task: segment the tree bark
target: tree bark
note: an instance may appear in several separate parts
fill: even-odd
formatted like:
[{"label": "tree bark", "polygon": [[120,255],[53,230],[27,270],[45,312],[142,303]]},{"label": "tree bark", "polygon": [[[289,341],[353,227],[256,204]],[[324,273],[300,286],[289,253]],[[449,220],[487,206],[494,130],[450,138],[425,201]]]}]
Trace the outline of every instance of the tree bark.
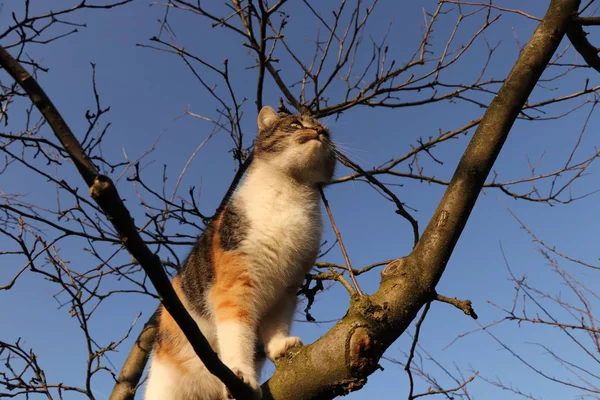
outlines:
[{"label": "tree bark", "polygon": [[133,399],[137,390],[139,383],[153,346],[158,330],[158,309],[144,326],[134,345],[131,350],[117,379],[117,382],[112,391],[109,400]]}]

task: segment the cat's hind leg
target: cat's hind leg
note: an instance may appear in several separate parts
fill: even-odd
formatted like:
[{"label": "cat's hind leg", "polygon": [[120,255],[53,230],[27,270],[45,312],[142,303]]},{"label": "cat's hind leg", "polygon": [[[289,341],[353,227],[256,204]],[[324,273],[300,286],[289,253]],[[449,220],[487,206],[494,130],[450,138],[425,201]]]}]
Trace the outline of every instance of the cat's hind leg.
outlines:
[{"label": "cat's hind leg", "polygon": [[[222,383],[207,370],[169,313],[163,309],[161,313],[157,340],[154,347],[145,396],[145,400],[222,400]],[[201,329],[210,341],[211,335],[211,324],[199,317],[196,321]]]},{"label": "cat's hind leg", "polygon": [[145,400],[159,400],[184,398],[181,396],[177,396],[179,390],[182,386],[183,382],[181,382],[180,376],[175,366],[168,362],[159,358],[153,357],[151,364],[150,371],[145,393]]},{"label": "cat's hind leg", "polygon": [[186,367],[196,364],[192,369],[184,369],[168,360],[162,359],[159,357],[153,357],[150,369],[150,374],[145,393],[145,400],[222,400],[222,383],[216,378],[209,373],[199,360],[190,360]]}]

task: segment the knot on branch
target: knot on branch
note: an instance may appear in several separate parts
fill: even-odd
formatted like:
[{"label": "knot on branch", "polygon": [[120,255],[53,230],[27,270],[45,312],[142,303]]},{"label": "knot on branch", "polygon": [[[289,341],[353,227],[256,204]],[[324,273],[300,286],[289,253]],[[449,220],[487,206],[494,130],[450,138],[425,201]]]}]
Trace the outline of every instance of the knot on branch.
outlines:
[{"label": "knot on branch", "polygon": [[108,193],[115,190],[114,185],[110,178],[104,175],[97,175],[95,178],[93,183],[89,190],[91,198],[98,199],[104,197]]},{"label": "knot on branch", "polygon": [[385,268],[384,268],[381,273],[383,279],[384,278],[395,275],[401,274],[403,272],[401,272],[405,263],[405,257],[402,258],[396,259],[387,264]]},{"label": "knot on branch", "polygon": [[[369,330],[363,326],[358,326],[351,330],[346,346],[346,358],[348,367],[354,377],[364,377],[369,375],[377,369],[379,360],[382,354],[380,343],[374,338],[370,334]],[[366,380],[361,385],[367,381]]]}]

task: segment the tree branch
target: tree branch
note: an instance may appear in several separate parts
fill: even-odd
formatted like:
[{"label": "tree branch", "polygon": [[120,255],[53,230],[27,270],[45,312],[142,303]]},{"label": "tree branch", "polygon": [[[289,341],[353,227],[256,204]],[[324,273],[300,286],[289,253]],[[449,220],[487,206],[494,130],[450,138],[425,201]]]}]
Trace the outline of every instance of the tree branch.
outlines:
[{"label": "tree branch", "polygon": [[151,252],[141,237],[113,182],[106,176],[100,174],[56,108],[36,81],[4,48],[0,45],[0,64],[21,86],[42,114],[69,155],[90,189],[90,194],[102,209],[107,218],[116,229],[124,246],[143,268],[156,290],[163,305],[177,323],[197,354],[210,372],[221,380],[238,400],[252,397],[251,388],[243,383],[237,376],[222,363],[192,318],[179,300],[165,272],[158,256]]},{"label": "tree branch", "polygon": [[[390,262],[382,273],[381,287],[374,295],[353,299],[347,314],[331,331],[311,345],[298,349],[278,361],[276,373],[264,386],[264,399],[326,399],[358,389],[364,385],[368,376],[376,369],[382,353],[408,328],[423,305],[430,301],[435,292],[435,286],[441,277],[489,172],[518,114],[564,35],[570,19],[579,5],[578,0],[552,0],[548,11],[529,43],[523,50],[518,61],[490,106],[460,162],[447,190],[421,240],[410,255]],[[68,148],[64,142],[78,168],[84,169],[82,173],[103,209],[117,207],[106,214],[117,229],[126,246],[136,246],[139,236],[111,181],[106,177],[98,175],[90,161],[91,169],[85,172],[85,151],[81,163],[77,162],[77,148]],[[139,254],[150,259],[136,258],[144,266],[154,270],[152,274],[164,273],[158,259],[141,243],[146,251]],[[55,132],[62,132],[44,114]],[[66,139],[75,138],[67,127]],[[51,118],[55,109],[48,100]],[[270,72],[271,63],[267,63],[266,68]],[[167,293],[173,289],[168,285]]]},{"label": "tree branch", "polygon": [[144,369],[137,366],[141,365],[145,365],[148,359],[155,341],[158,329],[158,309],[150,318],[143,328],[130,352],[118,377],[117,382],[110,396],[109,400],[133,400]]},{"label": "tree branch", "polygon": [[319,186],[319,191],[325,208],[330,220],[332,228],[335,234],[343,256],[346,264],[346,268],[348,272],[354,286],[354,291],[360,298],[364,295],[356,279],[344,244],[339,231],[336,224],[328,202],[324,194],[322,187]]},{"label": "tree branch", "polygon": [[408,257],[395,260],[383,270],[381,285],[376,293],[353,301],[346,316],[325,335],[314,343],[304,347],[278,362],[274,376],[263,386],[264,400],[281,399],[291,400],[332,398],[361,388],[375,369],[382,354],[412,322],[420,308],[429,301],[459,238],[486,178],[519,113],[565,34],[570,18],[577,10],[580,2],[576,0],[552,0],[545,16],[521,54],[501,89],[490,105],[462,158],[450,183],[433,217],[414,250]]},{"label": "tree branch", "polygon": [[[570,41],[578,52],[589,66],[600,72],[600,58],[598,55],[598,49],[589,42],[586,38],[587,34],[583,29],[583,24],[591,25],[590,19],[577,18],[573,18],[567,31],[567,35]],[[595,23],[599,18],[594,18]]]},{"label": "tree branch", "polygon": [[472,302],[469,300],[460,300],[456,298],[447,297],[436,293],[435,300],[452,305],[457,308],[463,311],[467,315],[474,319],[478,319],[477,315],[472,307]]}]

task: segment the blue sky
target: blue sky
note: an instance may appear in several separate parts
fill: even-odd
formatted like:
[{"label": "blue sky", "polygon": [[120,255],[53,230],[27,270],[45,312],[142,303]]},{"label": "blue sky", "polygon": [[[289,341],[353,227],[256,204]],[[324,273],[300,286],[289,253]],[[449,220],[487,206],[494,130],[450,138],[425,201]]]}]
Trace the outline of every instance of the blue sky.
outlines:
[{"label": "blue sky", "polygon": [[[164,7],[140,0],[113,11],[78,12],[69,20],[88,24],[81,32],[48,45],[33,45],[26,50],[50,70],[38,80],[78,136],[86,127],[84,112],[93,107],[90,63],[96,63],[96,77],[103,105],[112,107],[104,122],[112,122],[102,148],[103,156],[114,161],[138,158],[161,136],[157,149],[143,160],[143,175],[158,188],[163,165],[167,165],[167,187],[170,191],[193,151],[211,133],[212,125],[182,114],[188,110],[214,118],[217,106],[177,56],[138,46],[157,34]],[[551,206],[509,198],[496,189],[487,189],[482,193],[437,290],[447,296],[470,299],[480,317],[477,323],[446,304],[434,303],[421,332],[420,344],[445,368],[454,372],[459,368],[467,377],[475,370],[488,379],[499,379],[541,399],[572,399],[580,392],[542,379],[504,350],[485,332],[474,333],[445,348],[458,335],[504,317],[491,303],[509,307],[515,292],[502,256],[501,245],[516,276],[527,275],[530,283],[570,300],[570,296],[537,248],[504,207],[508,207],[539,236],[563,252],[592,263],[597,260],[598,195],[565,205]],[[36,274],[25,273],[12,290],[0,292],[0,311],[0,340],[11,342],[20,337],[36,352],[49,380],[81,385],[86,355],[77,321],[51,297],[57,288]],[[354,108],[337,118],[326,119],[335,139],[352,159],[368,169],[407,152],[419,139],[457,128],[482,115],[484,110],[472,103],[447,101],[420,107],[393,109]],[[364,183],[352,182],[328,187],[327,194],[354,268],[408,254],[411,247],[410,224],[395,215],[393,206]],[[587,105],[556,121],[517,121],[494,168],[500,180],[511,180],[529,176],[528,159],[535,164],[542,156],[538,172],[551,172],[564,164],[591,108]],[[256,108],[254,104],[256,69],[246,69],[253,62],[240,38],[190,13],[172,12],[171,19],[178,44],[216,64],[228,59],[233,85],[239,98],[247,98],[242,123],[248,145],[255,134]],[[229,152],[233,144],[225,132],[219,132],[198,152],[180,186],[179,194],[184,196],[192,185],[200,189],[200,209],[210,216],[235,173]],[[381,3],[373,15],[367,37],[380,38],[389,29],[389,54],[400,62],[410,57],[420,40],[423,9],[434,10],[435,1]],[[506,323],[492,328],[494,334],[550,376],[569,377],[537,343],[544,343],[586,367],[590,363],[559,330]],[[107,343],[123,335],[140,311],[145,322],[157,304],[150,297],[123,295],[110,298],[91,321],[97,340]],[[503,80],[518,55],[516,40],[525,44],[536,23],[515,14],[504,14],[484,36],[492,46],[500,44],[485,76]],[[382,181],[403,184],[392,188],[402,201],[419,211],[413,213],[424,229],[445,188],[419,181],[384,177]],[[403,367],[381,360],[385,370],[374,373],[364,389],[347,397],[351,399],[395,399],[405,397],[409,386]],[[54,187],[25,169],[15,167],[0,176],[0,189],[7,193],[27,193],[29,202],[56,207]],[[292,17],[285,37],[305,59],[312,55],[315,30],[305,8],[297,4],[285,9]],[[426,174],[449,180],[473,130],[466,136],[433,150],[443,166],[421,157]],[[531,102],[556,97],[582,89],[587,77],[591,86],[598,84],[597,72],[581,69],[535,90]],[[484,42],[480,39],[445,76],[446,81],[467,82],[480,71],[488,52]],[[339,284],[320,296],[311,313],[320,321],[342,317],[349,299]],[[61,241],[60,250],[73,268],[84,268],[92,262],[81,240]],[[476,399],[518,398],[477,379],[467,386]],[[598,140],[598,117],[593,114],[576,158],[590,157]],[[296,323],[294,330],[307,344],[322,336],[332,323]],[[137,222],[146,219],[131,184],[122,177],[118,186]],[[593,164],[588,175],[572,185],[574,196],[598,189],[597,168]],[[5,257],[0,263],[0,285],[11,278],[24,262],[16,257]],[[108,398],[113,382],[107,374],[98,374],[92,384],[98,399]],[[119,352],[107,356],[118,371],[134,337],[142,326],[139,322]],[[593,271],[564,264],[596,292],[600,285]],[[412,341],[405,333],[385,355],[402,360]],[[451,17],[436,30],[433,50],[438,51],[452,28]],[[298,79],[296,68],[284,57],[278,67],[287,83]],[[280,95],[272,81],[267,78],[263,103],[276,106]],[[458,32],[456,44],[466,41],[482,20],[472,19]],[[428,369],[445,388],[456,386],[438,367],[425,360]],[[67,165],[59,170],[60,177],[85,189],[74,168]],[[360,278],[364,291],[373,292],[380,282],[378,271]],[[10,13],[18,2],[5,2],[0,15],[0,25],[10,24]],[[526,11],[542,17],[546,1],[528,4]],[[17,131],[24,116],[15,113],[7,130]],[[342,263],[341,253],[335,248],[323,260]],[[575,102],[548,109],[556,114],[569,109]],[[171,224],[169,230],[195,234],[191,229]],[[338,84],[330,93],[333,101],[343,95]],[[200,69],[207,80],[218,82],[216,74]],[[427,391],[428,385],[417,379],[416,391]],[[0,236],[0,249],[15,245]],[[335,237],[329,228],[324,236],[331,244]],[[178,256],[184,258],[189,248],[179,246]],[[506,1],[503,7],[520,6],[519,1]],[[52,3],[56,7],[75,3],[62,0]],[[564,62],[578,60],[570,50]],[[492,98],[482,94],[478,99],[488,103]],[[559,69],[553,68],[544,77],[554,76]],[[339,167],[336,177],[349,173]]]}]

